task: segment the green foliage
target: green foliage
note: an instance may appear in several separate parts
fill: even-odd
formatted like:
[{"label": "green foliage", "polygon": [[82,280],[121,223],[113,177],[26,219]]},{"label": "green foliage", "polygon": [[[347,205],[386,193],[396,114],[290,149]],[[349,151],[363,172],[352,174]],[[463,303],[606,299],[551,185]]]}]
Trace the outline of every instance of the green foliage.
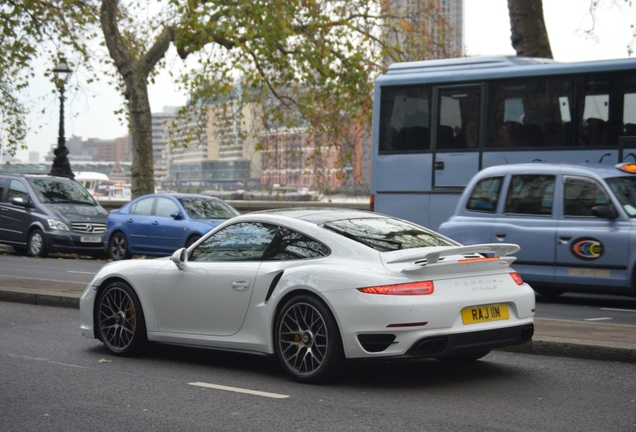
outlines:
[{"label": "green foliage", "polygon": [[[95,4],[89,0],[8,0],[0,3],[0,20],[2,24],[0,31],[0,114],[0,138],[3,142],[3,149],[13,156],[18,148],[24,148],[24,140],[27,131],[26,116],[31,107],[24,99],[23,95],[33,75],[32,68],[35,61],[45,59],[51,66],[51,71],[67,49],[77,55],[76,62],[84,62],[90,58],[86,44],[96,36],[95,29],[96,15]],[[48,74],[53,78],[50,69]]]}]

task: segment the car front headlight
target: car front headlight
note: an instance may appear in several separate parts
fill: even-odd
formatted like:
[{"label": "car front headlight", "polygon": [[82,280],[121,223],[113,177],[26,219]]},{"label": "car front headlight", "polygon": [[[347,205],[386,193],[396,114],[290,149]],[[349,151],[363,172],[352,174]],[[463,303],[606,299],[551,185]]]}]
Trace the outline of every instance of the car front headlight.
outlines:
[{"label": "car front headlight", "polygon": [[54,230],[66,231],[70,231],[69,227],[64,223],[58,220],[52,219],[48,219],[47,221],[49,225],[50,228]]}]

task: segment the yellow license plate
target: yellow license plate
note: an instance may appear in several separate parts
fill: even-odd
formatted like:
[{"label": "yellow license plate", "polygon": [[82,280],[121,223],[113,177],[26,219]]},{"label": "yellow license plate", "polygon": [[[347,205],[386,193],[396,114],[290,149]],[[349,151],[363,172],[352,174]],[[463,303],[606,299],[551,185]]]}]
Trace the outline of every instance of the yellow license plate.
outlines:
[{"label": "yellow license plate", "polygon": [[464,324],[474,324],[478,323],[502,320],[506,320],[510,318],[509,310],[507,304],[498,304],[494,305],[488,305],[476,307],[469,307],[462,309],[462,319]]}]

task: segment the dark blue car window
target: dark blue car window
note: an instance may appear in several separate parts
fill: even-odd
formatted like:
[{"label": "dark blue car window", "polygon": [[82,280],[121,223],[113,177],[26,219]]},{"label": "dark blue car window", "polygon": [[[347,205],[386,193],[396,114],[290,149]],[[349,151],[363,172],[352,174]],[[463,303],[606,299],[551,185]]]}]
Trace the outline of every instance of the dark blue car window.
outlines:
[{"label": "dark blue car window", "polygon": [[535,215],[548,216],[552,214],[555,180],[555,176],[551,175],[513,175],[506,198],[505,208],[504,212],[508,214],[514,214]]},{"label": "dark blue car window", "polygon": [[593,217],[592,208],[598,205],[609,205],[609,198],[603,189],[599,184],[592,180],[574,177],[568,177],[565,179],[564,196],[564,216],[584,216]]},{"label": "dark blue car window", "polygon": [[503,181],[503,176],[496,177],[484,178],[477,183],[472,191],[466,206],[467,210],[490,213],[494,213],[496,211],[500,192]]}]

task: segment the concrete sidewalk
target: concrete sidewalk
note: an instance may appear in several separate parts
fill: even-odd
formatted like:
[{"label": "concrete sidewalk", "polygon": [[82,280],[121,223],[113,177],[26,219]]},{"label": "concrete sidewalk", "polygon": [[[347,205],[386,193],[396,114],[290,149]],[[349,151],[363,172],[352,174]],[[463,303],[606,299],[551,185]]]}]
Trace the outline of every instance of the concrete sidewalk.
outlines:
[{"label": "concrete sidewalk", "polygon": [[[503,351],[613,361],[636,363],[636,326],[621,325],[548,319],[535,319],[535,334],[531,342],[521,345],[500,349]],[[7,301],[60,307],[79,308],[79,299],[87,284],[61,281],[5,276],[0,276],[0,301]]]}]

